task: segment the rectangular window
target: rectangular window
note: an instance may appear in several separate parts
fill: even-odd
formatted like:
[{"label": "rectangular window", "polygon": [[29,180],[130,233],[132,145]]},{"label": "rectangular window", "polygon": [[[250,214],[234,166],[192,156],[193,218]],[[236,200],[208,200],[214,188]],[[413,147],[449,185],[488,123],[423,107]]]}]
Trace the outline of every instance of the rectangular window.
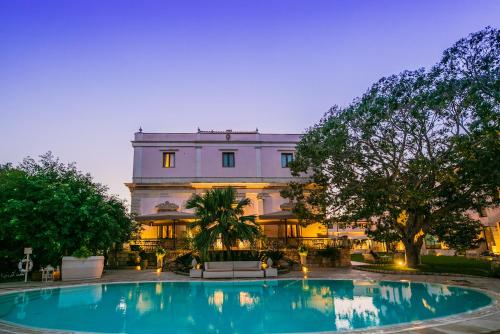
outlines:
[{"label": "rectangular window", "polygon": [[281,153],[281,167],[283,168],[287,168],[289,167],[289,163],[293,161],[293,153]]},{"label": "rectangular window", "polygon": [[222,167],[228,167],[230,168],[235,167],[235,156],[234,152],[223,152],[222,155]]},{"label": "rectangular window", "polygon": [[163,167],[166,168],[174,168],[175,166],[175,153],[171,152],[167,152],[163,153]]}]

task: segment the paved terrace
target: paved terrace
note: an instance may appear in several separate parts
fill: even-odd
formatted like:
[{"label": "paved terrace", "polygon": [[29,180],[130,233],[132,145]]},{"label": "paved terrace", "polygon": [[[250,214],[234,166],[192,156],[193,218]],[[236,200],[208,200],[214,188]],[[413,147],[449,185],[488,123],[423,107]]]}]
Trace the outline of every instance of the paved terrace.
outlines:
[{"label": "paved terrace", "polygon": [[[438,283],[471,287],[487,291],[497,301],[493,305],[476,312],[434,320],[404,325],[391,326],[380,329],[375,329],[355,331],[355,333],[373,333],[377,334],[388,333],[408,333],[431,334],[500,333],[500,280],[492,278],[428,275],[402,275],[384,274],[360,271],[350,268],[330,268],[326,269],[314,268],[308,274],[308,279],[322,278],[339,279],[374,280],[385,280],[394,281],[405,280],[419,282]],[[0,284],[0,293],[53,286],[64,286],[93,283],[122,282],[151,281],[182,281],[195,280],[188,277],[175,274],[171,272],[164,272],[158,273],[153,270],[138,271],[128,270],[107,270],[101,280],[65,282],[60,281],[47,283],[35,282],[13,282]],[[0,323],[0,333],[21,333],[26,334],[49,333],[45,331],[29,330]],[[280,279],[304,278],[302,272],[296,271],[280,276]],[[69,333],[67,332],[50,332],[54,333]]]}]

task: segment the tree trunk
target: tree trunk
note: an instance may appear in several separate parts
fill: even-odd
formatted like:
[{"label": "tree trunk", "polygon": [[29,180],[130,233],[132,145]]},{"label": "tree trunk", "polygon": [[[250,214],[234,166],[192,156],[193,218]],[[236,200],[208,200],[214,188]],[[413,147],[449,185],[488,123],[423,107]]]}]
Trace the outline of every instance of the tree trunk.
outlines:
[{"label": "tree trunk", "polygon": [[422,242],[417,242],[415,243],[410,240],[403,240],[403,243],[405,247],[406,259],[406,266],[410,268],[416,268],[420,263],[420,253],[422,245]]}]

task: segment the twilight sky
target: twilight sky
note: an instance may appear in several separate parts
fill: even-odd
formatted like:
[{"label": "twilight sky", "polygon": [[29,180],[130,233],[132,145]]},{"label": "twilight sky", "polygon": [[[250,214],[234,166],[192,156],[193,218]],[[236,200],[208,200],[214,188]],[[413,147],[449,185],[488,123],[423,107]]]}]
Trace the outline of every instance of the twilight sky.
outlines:
[{"label": "twilight sky", "polygon": [[132,149],[130,143],[134,132],[142,125],[145,132],[194,132],[198,126],[202,129],[254,130],[257,126],[261,132],[300,132],[317,121],[334,104],[344,105],[363,92],[380,77],[419,67],[427,67],[438,61],[443,50],[460,38],[489,25],[498,27],[500,20],[500,1],[471,0],[427,1],[242,0],[166,1],[89,0],[51,1],[0,0],[0,163],[21,161],[24,156],[37,156],[50,150],[64,162],[75,161],[80,169],[91,174],[123,198],[129,199],[128,191],[122,183],[132,180]]}]

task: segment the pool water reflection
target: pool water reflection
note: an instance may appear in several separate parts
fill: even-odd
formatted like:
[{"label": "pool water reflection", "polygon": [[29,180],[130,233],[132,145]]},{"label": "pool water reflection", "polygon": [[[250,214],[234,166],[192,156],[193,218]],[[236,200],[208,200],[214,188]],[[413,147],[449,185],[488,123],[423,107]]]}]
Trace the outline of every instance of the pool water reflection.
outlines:
[{"label": "pool water reflection", "polygon": [[435,284],[400,282],[333,280],[276,280],[272,281],[215,282],[162,282],[92,285],[0,295],[0,319],[26,326],[68,330],[116,333],[263,333],[338,331],[388,325],[435,318],[473,310],[490,304],[492,300],[486,295],[474,290]]}]

